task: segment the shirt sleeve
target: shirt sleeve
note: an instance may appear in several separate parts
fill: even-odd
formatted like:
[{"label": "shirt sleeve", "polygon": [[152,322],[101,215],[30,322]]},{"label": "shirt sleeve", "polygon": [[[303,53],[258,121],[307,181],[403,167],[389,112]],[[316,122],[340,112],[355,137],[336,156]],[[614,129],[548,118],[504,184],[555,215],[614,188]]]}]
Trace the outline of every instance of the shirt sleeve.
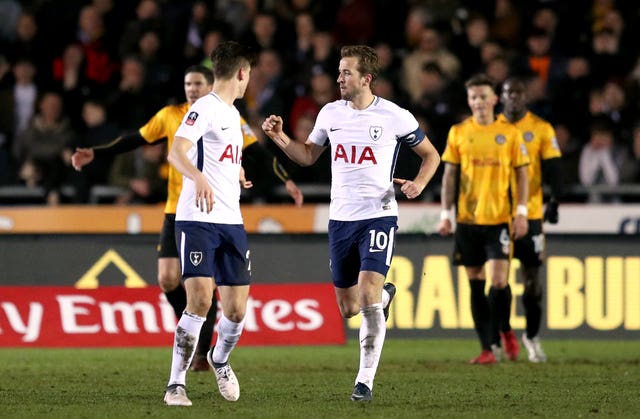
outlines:
[{"label": "shirt sleeve", "polygon": [[199,100],[194,103],[187,112],[176,132],[175,136],[186,138],[194,144],[196,144],[205,133],[210,125],[212,117],[208,111],[203,101]]},{"label": "shirt sleeve", "polygon": [[448,134],[447,142],[445,150],[442,156],[442,160],[448,163],[456,164],[460,164],[460,157],[458,148],[456,143],[457,135],[457,130],[456,126],[452,126]]}]

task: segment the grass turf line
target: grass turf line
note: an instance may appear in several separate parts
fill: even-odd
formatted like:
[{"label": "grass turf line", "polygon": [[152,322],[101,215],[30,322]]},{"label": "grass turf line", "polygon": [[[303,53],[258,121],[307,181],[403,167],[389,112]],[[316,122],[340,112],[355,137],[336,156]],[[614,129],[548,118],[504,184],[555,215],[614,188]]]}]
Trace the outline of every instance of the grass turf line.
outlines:
[{"label": "grass turf line", "polygon": [[165,406],[162,401],[170,364],[171,348],[103,349],[0,349],[0,415],[4,418],[173,418],[209,417],[234,418],[318,418],[365,417],[369,418],[460,417],[512,418],[517,417],[639,417],[640,399],[637,386],[640,381],[640,341],[543,341],[550,361],[545,364],[530,364],[522,352],[517,362],[505,362],[492,366],[471,366],[466,362],[480,351],[476,340],[454,339],[397,340],[391,339],[386,342],[374,387],[374,401],[369,403],[353,403],[349,399],[358,365],[359,354],[356,340],[343,346],[297,347],[238,347],[230,359],[241,385],[241,399],[234,403],[225,401],[218,392],[212,373],[187,373],[188,394],[194,405],[188,408]]}]

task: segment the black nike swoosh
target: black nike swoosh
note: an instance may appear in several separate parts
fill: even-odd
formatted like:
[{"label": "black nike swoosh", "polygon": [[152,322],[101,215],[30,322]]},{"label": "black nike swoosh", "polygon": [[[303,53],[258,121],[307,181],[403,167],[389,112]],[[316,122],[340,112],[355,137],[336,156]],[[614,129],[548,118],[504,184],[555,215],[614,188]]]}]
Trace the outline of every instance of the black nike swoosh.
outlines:
[{"label": "black nike swoosh", "polygon": [[221,127],[221,130],[226,130],[230,128],[231,127]]},{"label": "black nike swoosh", "polygon": [[343,129],[341,128],[330,128],[330,132],[333,132],[339,130]]}]

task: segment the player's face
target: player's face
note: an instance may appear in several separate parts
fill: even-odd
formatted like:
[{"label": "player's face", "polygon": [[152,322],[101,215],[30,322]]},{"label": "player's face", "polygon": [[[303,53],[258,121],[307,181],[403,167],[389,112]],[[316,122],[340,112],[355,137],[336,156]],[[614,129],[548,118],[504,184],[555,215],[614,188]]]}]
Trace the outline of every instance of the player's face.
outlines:
[{"label": "player's face", "polygon": [[497,97],[492,88],[486,85],[482,85],[480,86],[472,86],[467,89],[467,94],[468,104],[475,118],[482,120],[493,115],[493,109],[497,102]]},{"label": "player's face", "polygon": [[189,104],[193,104],[196,100],[210,92],[212,88],[212,85],[208,84],[206,78],[203,74],[196,72],[186,73],[184,80],[184,85],[185,95],[187,100]]},{"label": "player's face", "polygon": [[365,77],[357,70],[358,60],[356,57],[345,57],[340,60],[339,67],[339,74],[337,80],[340,90],[341,98],[348,101],[352,101],[362,90],[366,83]]},{"label": "player's face", "polygon": [[507,81],[503,86],[501,97],[501,101],[504,105],[506,111],[517,112],[524,110],[526,103],[526,90],[524,84],[519,82],[511,82]]}]

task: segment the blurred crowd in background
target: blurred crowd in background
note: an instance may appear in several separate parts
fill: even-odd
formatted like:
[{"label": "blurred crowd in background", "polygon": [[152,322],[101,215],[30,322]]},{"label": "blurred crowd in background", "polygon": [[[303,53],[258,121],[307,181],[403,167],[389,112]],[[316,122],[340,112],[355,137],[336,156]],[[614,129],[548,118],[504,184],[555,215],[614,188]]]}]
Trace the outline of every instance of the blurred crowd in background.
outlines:
[{"label": "blurred crowd in background", "polygon": [[[259,126],[266,115],[283,115],[289,134],[304,142],[322,105],[339,97],[336,81],[340,46],[363,43],[376,48],[382,69],[373,92],[412,111],[440,153],[444,151],[449,127],[470,115],[463,82],[474,73],[485,72],[499,85],[509,76],[520,76],[526,79],[531,110],[554,125],[564,161],[564,181],[568,190],[575,186],[640,184],[640,5],[634,0],[232,0],[192,1],[182,0],[0,0],[0,186],[18,186],[51,192],[50,204],[91,202],[89,192],[93,186],[119,186],[112,203],[153,203],[165,199],[166,149],[153,145],[110,159],[96,160],[79,174],[70,167],[70,157],[75,147],[89,147],[111,141],[121,134],[137,130],[164,105],[184,102],[183,71],[191,64],[210,65],[208,54],[222,40],[231,39],[253,46],[259,53],[245,98],[236,105],[267,147]],[[298,185],[328,185],[331,177],[327,155],[312,168],[298,168],[273,148]],[[396,176],[412,179],[418,165],[409,149],[400,152]],[[272,185],[264,195],[245,198],[259,202],[287,202],[286,194],[277,193],[279,185]],[[439,193],[439,175],[425,192],[425,200]],[[639,195],[607,197],[613,201],[640,201]]]}]

